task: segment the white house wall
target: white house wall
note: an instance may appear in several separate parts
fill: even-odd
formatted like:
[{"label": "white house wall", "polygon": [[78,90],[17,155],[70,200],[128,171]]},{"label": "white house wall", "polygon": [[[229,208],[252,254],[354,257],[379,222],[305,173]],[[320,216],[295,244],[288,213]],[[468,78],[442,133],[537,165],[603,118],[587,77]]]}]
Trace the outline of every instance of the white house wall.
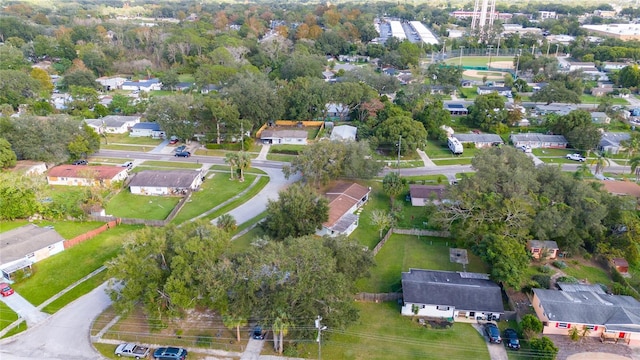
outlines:
[{"label": "white house wall", "polygon": [[[401,314],[405,316],[417,316],[437,318],[453,318],[455,309],[453,306],[440,306],[440,307],[448,310],[438,310],[436,305],[432,305],[418,304],[408,303],[404,303],[406,304],[402,307]],[[419,309],[417,314],[413,312],[413,305],[417,305]]]},{"label": "white house wall", "polygon": [[53,255],[64,251],[64,247],[63,240],[36,251],[33,253],[34,257],[29,259],[33,261],[33,262],[37,262],[47,258]]},{"label": "white house wall", "polygon": [[154,187],[136,186],[132,186],[131,185],[130,190],[132,194],[141,195],[156,195],[154,196],[163,195],[168,195],[169,193],[169,188],[165,187]]}]

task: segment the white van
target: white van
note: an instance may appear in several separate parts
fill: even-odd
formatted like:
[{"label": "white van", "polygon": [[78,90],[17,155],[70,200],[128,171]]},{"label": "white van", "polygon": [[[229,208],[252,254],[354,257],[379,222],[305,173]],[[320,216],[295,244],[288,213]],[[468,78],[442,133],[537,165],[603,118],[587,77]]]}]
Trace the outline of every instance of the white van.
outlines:
[{"label": "white van", "polygon": [[447,141],[448,145],[448,147],[453,154],[458,155],[462,154],[463,152],[463,146],[459,141],[459,140],[453,137],[449,137]]}]

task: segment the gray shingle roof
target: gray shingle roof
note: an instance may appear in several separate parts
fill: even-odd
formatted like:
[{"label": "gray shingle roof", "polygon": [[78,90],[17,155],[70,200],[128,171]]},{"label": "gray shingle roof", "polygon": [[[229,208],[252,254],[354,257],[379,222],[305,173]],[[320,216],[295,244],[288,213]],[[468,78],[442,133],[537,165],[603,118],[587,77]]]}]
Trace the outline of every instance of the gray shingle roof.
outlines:
[{"label": "gray shingle roof", "polygon": [[306,139],[308,135],[307,131],[303,130],[288,130],[264,130],[261,134],[261,139],[282,138]]},{"label": "gray shingle roof", "polygon": [[616,147],[620,147],[620,142],[630,139],[630,133],[612,132],[604,132],[599,143],[599,147],[609,147],[611,146]]},{"label": "gray shingle roof", "polygon": [[629,296],[599,294],[589,291],[580,291],[570,292],[554,290],[533,289],[534,293],[538,298],[547,317],[552,321],[599,325],[604,325],[609,329],[614,329],[614,326],[623,326],[633,328],[640,332],[640,302]]},{"label": "gray shingle roof", "polygon": [[96,119],[87,119],[86,122],[91,125],[98,126],[102,126],[103,124],[107,127],[120,127],[124,124],[128,122],[135,122],[140,120],[140,116],[125,116],[113,115],[109,115],[102,118]]},{"label": "gray shingle roof", "polygon": [[405,302],[420,304],[453,306],[457,309],[461,310],[480,311],[498,313],[504,312],[500,286],[490,280],[486,274],[468,273],[414,269],[410,269],[410,272],[402,272],[402,280],[403,298]]},{"label": "gray shingle roof", "polygon": [[546,143],[568,143],[566,139],[563,135],[550,135],[538,133],[525,133],[523,134],[514,134],[510,135],[512,142],[527,141],[534,141]]},{"label": "gray shingle roof", "polygon": [[30,224],[2,233],[0,245],[0,264],[5,264],[23,258],[27,255],[36,251],[64,240],[65,239],[53,229],[49,228],[42,228],[33,224]]},{"label": "gray shingle roof", "polygon": [[499,135],[495,134],[454,134],[453,137],[457,139],[462,143],[466,142],[483,143],[503,143],[502,139]]},{"label": "gray shingle roof", "polygon": [[555,241],[547,241],[533,240],[529,240],[528,243],[530,247],[535,248],[544,248],[552,250],[555,249],[560,249]]},{"label": "gray shingle roof", "polygon": [[187,170],[146,170],[138,173],[131,179],[129,186],[161,187],[165,187],[186,188],[190,187],[194,180],[201,175],[201,171]]}]

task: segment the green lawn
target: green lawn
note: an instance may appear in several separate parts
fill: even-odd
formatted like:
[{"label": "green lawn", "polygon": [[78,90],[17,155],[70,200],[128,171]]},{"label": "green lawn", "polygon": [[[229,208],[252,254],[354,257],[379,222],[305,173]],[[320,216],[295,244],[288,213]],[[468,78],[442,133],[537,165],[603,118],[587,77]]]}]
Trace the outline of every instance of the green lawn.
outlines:
[{"label": "green lawn", "polygon": [[[429,140],[424,150],[427,155],[431,160],[435,160],[445,158],[456,158],[457,156],[453,154],[446,144],[431,140]],[[477,152],[482,149],[470,148],[465,147],[463,153],[462,157],[474,157]]]},{"label": "green lawn", "polygon": [[531,150],[533,154],[539,157],[557,156],[564,157],[568,154],[574,153],[577,151],[574,149],[551,149],[535,148]]},{"label": "green lawn", "polygon": [[77,299],[88,293],[103,283],[108,280],[106,270],[94,276],[79,284],[71,290],[63,295],[62,296],[43,308],[42,311],[47,313],[52,314],[56,312],[61,309],[68,304]]},{"label": "green lawn", "polygon": [[[451,271],[462,271],[462,265],[449,262],[449,247],[456,247],[452,239],[445,239],[432,237],[403,235],[393,234],[376,256],[376,266],[372,269],[370,278],[360,280],[358,284],[359,290],[366,292],[394,292],[400,290],[401,272],[414,268]],[[469,252],[469,263],[465,270],[473,272],[486,273],[488,269],[479,258]]]},{"label": "green lawn", "polygon": [[34,274],[23,282],[14,284],[14,288],[24,297],[33,304],[37,306],[65,288],[98,268],[117,255],[125,238],[130,232],[142,228],[138,226],[121,225],[102,233],[93,238],[53,256],[36,263],[34,267]]},{"label": "green lawn", "polygon": [[89,231],[97,228],[105,224],[101,222],[89,221],[85,222],[71,221],[40,221],[35,223],[37,225],[41,227],[48,226],[53,226],[56,232],[60,234],[64,239],[71,239],[77,236],[85,233]]},{"label": "green lawn", "polygon": [[[322,344],[322,357],[326,359],[345,360],[365,359],[370,360],[404,359],[437,360],[462,359],[489,360],[489,355],[484,338],[470,324],[456,323],[450,329],[427,329],[420,325],[410,317],[400,316],[400,308],[395,301],[384,303],[356,303],[360,316],[358,322],[344,329],[328,329],[323,333]],[[317,343],[313,340],[305,343],[299,343],[297,347],[298,356],[306,358],[315,358],[318,351]]]},{"label": "green lawn", "polygon": [[188,82],[192,83],[195,82],[195,78],[193,74],[182,74],[178,75],[179,82]]},{"label": "green lawn", "polygon": [[421,175],[419,176],[406,176],[402,178],[406,179],[409,183],[422,184],[447,184],[448,182],[446,175]]},{"label": "green lawn", "polygon": [[277,151],[291,151],[298,152],[298,153],[303,151],[306,149],[305,145],[282,144],[277,144],[275,145],[271,145],[269,151],[269,153],[278,154]]},{"label": "green lawn", "polygon": [[0,222],[0,233],[8,231],[25,225],[29,223],[27,220],[22,220],[6,221],[7,220]]},{"label": "green lawn", "polygon": [[[127,133],[123,134],[107,134],[107,144],[121,144],[144,145],[155,146],[159,145],[162,141],[161,139],[153,139],[150,137],[132,137]],[[104,146],[104,137],[101,137],[101,141]]]},{"label": "green lawn", "polygon": [[3,338],[7,338],[27,330],[28,327],[26,321],[24,321],[19,324],[19,325],[8,332],[7,332]]},{"label": "green lawn", "polygon": [[[587,104],[598,104],[601,102],[600,101],[604,98],[595,96],[588,94],[582,94],[580,98],[581,102]],[[612,104],[617,105],[627,105],[629,104],[627,100],[623,98],[615,97],[611,97],[610,99]]]},{"label": "green lawn", "polygon": [[587,280],[590,284],[595,284],[599,283],[607,285],[611,284],[611,279],[607,272],[603,269],[595,265],[585,265],[581,263],[577,263],[569,259],[563,261],[569,266],[561,271],[565,272],[568,275],[572,276],[579,280]]},{"label": "green lawn", "polygon": [[[212,172],[207,174],[206,179],[201,186],[199,191],[193,192],[191,198],[174,219],[173,222],[178,224],[193,218],[213,208],[241,192],[252,184],[256,176],[249,174],[245,175],[245,182],[240,182],[237,180],[230,180],[228,173]],[[214,176],[209,178],[210,174]]]},{"label": "green lawn", "polygon": [[380,209],[388,212],[390,209],[390,202],[389,198],[382,190],[382,183],[375,181],[369,181],[360,184],[364,186],[370,186],[372,190],[369,196],[369,200],[363,207],[359,220],[359,224],[355,231],[350,236],[350,238],[355,240],[372,250],[380,240],[379,231],[371,222],[371,214],[373,210]]},{"label": "green lawn", "polygon": [[4,329],[18,319],[18,315],[10,308],[3,302],[0,302],[0,330]]},{"label": "green lawn", "polygon": [[164,220],[171,213],[182,197],[174,196],[155,196],[137,195],[133,194],[127,189],[121,191],[116,195],[111,198],[105,207],[106,213],[114,216],[126,218],[134,218],[154,220]]},{"label": "green lawn", "polygon": [[232,241],[230,251],[234,253],[238,253],[242,252],[246,250],[250,247],[252,242],[259,238],[263,237],[265,234],[261,227],[259,225],[254,228],[242,236]]},{"label": "green lawn", "polygon": [[472,100],[476,98],[478,96],[477,91],[477,87],[465,88],[460,87],[460,97],[464,98],[468,100]]},{"label": "green lawn", "polygon": [[456,165],[467,165],[471,164],[473,158],[471,157],[461,157],[456,159],[438,160],[433,160],[433,161],[437,166]]},{"label": "green lawn", "polygon": [[109,145],[102,144],[101,149],[117,150],[135,152],[144,152],[151,151],[154,147],[155,146],[133,145],[107,144]]},{"label": "green lawn", "polygon": [[197,163],[184,162],[174,161],[154,161],[148,160],[139,165],[140,167],[144,166],[157,167],[180,168],[181,169],[198,169],[202,168],[202,165]]},{"label": "green lawn", "polygon": [[259,179],[257,184],[253,187],[248,190],[243,196],[234,200],[223,206],[214,212],[204,217],[204,219],[211,220],[223,214],[228,212],[233,209],[248,201],[256,195],[266,186],[269,181],[269,177],[264,176]]},{"label": "green lawn", "polygon": [[269,153],[268,155],[267,153],[267,160],[274,161],[286,162],[290,162],[294,160],[296,156],[296,155],[276,154]]},{"label": "green lawn", "polygon": [[[487,66],[489,62],[489,56],[462,56],[462,66]],[[506,61],[513,61],[514,57],[512,56],[491,56],[491,62]],[[456,66],[460,64],[460,60],[459,56],[454,58],[450,58],[444,61],[447,64],[452,65],[456,65]]]}]

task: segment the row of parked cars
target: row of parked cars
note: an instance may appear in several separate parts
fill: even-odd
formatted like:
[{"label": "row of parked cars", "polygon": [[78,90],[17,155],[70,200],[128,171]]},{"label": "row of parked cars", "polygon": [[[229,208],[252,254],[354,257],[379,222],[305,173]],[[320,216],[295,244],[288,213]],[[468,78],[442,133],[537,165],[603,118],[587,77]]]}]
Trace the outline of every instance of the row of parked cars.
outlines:
[{"label": "row of parked cars", "polygon": [[[117,346],[115,350],[115,355],[119,356],[132,357],[136,359],[140,359],[147,358],[150,353],[150,348],[130,343],[124,343]],[[177,347],[163,347],[156,349],[153,353],[153,359],[158,360],[185,360],[188,353],[186,349]]]},{"label": "row of parked cars", "polygon": [[513,329],[506,329],[503,333],[503,337],[501,337],[499,329],[496,324],[492,323],[487,323],[484,327],[485,334],[488,336],[489,342],[498,344],[502,343],[504,338],[505,346],[513,350],[520,350],[520,345],[517,332]]}]

